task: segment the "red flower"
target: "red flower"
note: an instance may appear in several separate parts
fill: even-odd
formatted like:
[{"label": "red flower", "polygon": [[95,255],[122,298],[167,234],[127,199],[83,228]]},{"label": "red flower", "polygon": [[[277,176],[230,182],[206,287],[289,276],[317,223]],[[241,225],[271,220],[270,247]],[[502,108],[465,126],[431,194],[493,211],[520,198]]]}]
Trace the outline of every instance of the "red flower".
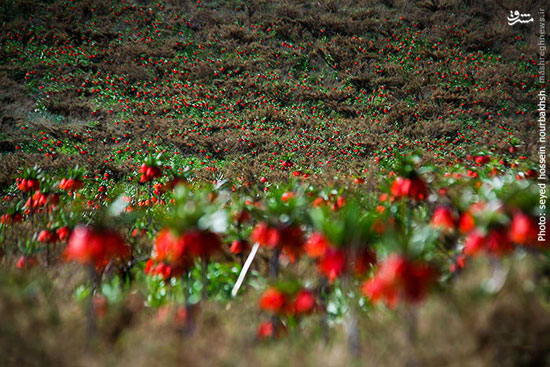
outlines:
[{"label": "red flower", "polygon": [[387,228],[387,224],[382,220],[379,218],[377,218],[373,223],[371,228],[374,231],[378,234],[382,234],[386,232]]},{"label": "red flower", "polygon": [[161,275],[163,279],[167,280],[173,276],[179,275],[183,272],[183,268],[174,268],[162,262],[156,265],[152,258],[146,262],[144,271],[146,274],[153,275]]},{"label": "red flower", "polygon": [[529,245],[536,244],[537,240],[538,228],[536,221],[523,213],[517,212],[513,217],[508,235],[511,241],[523,245]]},{"label": "red flower", "polygon": [[287,202],[294,198],[295,197],[294,193],[290,192],[284,192],[281,197],[281,201],[286,202]]},{"label": "red flower", "polygon": [[60,181],[59,186],[59,188],[63,190],[70,191],[76,191],[80,189],[84,186],[84,184],[81,180],[72,178],[66,179],[68,178],[64,178]]},{"label": "red flower", "polygon": [[8,213],[4,214],[0,217],[0,222],[1,224],[10,225],[12,222],[12,216]]},{"label": "red flower", "polygon": [[320,273],[324,275],[332,282],[344,272],[347,260],[345,252],[341,250],[332,248],[328,248],[320,259],[318,265],[318,269]]},{"label": "red flower", "polygon": [[155,265],[153,259],[149,259],[145,264],[144,272],[147,274],[151,274],[154,266]]},{"label": "red flower", "polygon": [[231,245],[230,252],[234,254],[239,254],[249,250],[250,246],[246,240],[234,240]]},{"label": "red flower", "polygon": [[289,225],[291,226],[286,226],[279,229],[279,237],[280,235],[279,245],[281,246],[283,253],[289,257],[292,262],[297,258],[303,253],[304,247],[304,236],[302,231],[299,226],[293,225]]},{"label": "red flower", "polygon": [[[46,205],[48,201],[48,195],[46,195],[37,190],[32,196],[32,199],[33,207],[41,207]],[[30,207],[30,200],[29,200],[25,206]]]},{"label": "red flower", "polygon": [[39,242],[46,243],[52,243],[56,242],[58,238],[57,237],[56,233],[46,229],[43,229],[39,234],[37,239]]},{"label": "red flower", "polygon": [[261,222],[256,225],[253,230],[250,236],[251,241],[259,243],[261,246],[265,246],[270,248],[274,248],[278,245],[280,238],[279,231],[276,229],[268,226],[265,222]]},{"label": "red flower", "polygon": [[394,308],[397,304],[399,299],[399,295],[396,288],[392,287],[389,283],[378,277],[373,277],[363,283],[362,287],[362,291],[366,297],[367,297],[374,303],[383,300],[389,307]]},{"label": "red flower", "polygon": [[335,208],[338,209],[339,209],[345,206],[346,202],[346,198],[343,196],[338,196],[335,204]]},{"label": "red flower", "polygon": [[488,156],[476,156],[474,159],[477,164],[483,165],[489,162],[490,161],[490,157]]},{"label": "red flower", "polygon": [[300,290],[297,294],[294,301],[293,305],[293,309],[295,313],[300,314],[306,314],[311,312],[315,307],[315,298],[312,293],[308,290]]},{"label": "red flower", "polygon": [[487,250],[492,253],[498,256],[502,256],[514,250],[514,246],[509,239],[504,229],[491,229],[488,234],[485,238],[485,242]]},{"label": "red flower", "polygon": [[283,311],[283,307],[285,303],[285,297],[283,293],[278,290],[274,288],[270,288],[265,291],[261,297],[260,302],[260,308],[264,310],[271,311],[275,313],[279,313]]},{"label": "red flower", "polygon": [[160,168],[155,166],[149,166],[144,163],[140,168],[139,173],[141,173],[140,182],[149,182],[156,178],[161,177],[162,174]]},{"label": "red flower", "polygon": [[389,307],[395,307],[402,296],[407,302],[419,302],[424,298],[431,284],[435,279],[436,272],[427,264],[420,262],[413,262],[400,255],[389,255],[381,265],[374,277],[368,280],[363,284],[362,289],[363,293],[374,302],[381,300],[385,301]]},{"label": "red flower", "polygon": [[431,220],[431,225],[435,228],[441,229],[445,231],[453,231],[455,227],[455,219],[453,214],[450,208],[446,207],[440,206],[434,212],[433,216]]},{"label": "red flower", "polygon": [[38,264],[38,263],[35,257],[22,255],[23,256],[20,256],[16,264],[16,268],[23,270],[29,268],[31,268]]},{"label": "red flower", "polygon": [[478,230],[473,230],[466,238],[464,244],[464,253],[467,255],[475,255],[480,252],[483,248],[483,244],[484,238]]},{"label": "red flower", "polygon": [[10,214],[9,213],[2,215],[0,218],[0,223],[2,224],[9,225],[20,222],[23,220],[23,216],[19,213]]},{"label": "red flower", "polygon": [[419,178],[406,178],[398,177],[393,183],[391,187],[391,193],[394,198],[398,199],[403,197],[407,197],[416,200],[421,201],[427,198],[427,188],[423,180]]},{"label": "red flower", "polygon": [[19,190],[22,191],[26,192],[38,190],[40,186],[40,184],[38,180],[34,178],[22,178],[24,179],[19,178],[17,184]]},{"label": "red flower", "polygon": [[111,260],[118,258],[126,258],[129,254],[129,248],[124,241],[115,231],[107,229],[103,230],[94,229],[83,225],[80,225],[75,228],[70,237],[68,245],[65,250],[64,255],[67,260],[73,260],[85,264],[93,264],[96,268],[101,269]]},{"label": "red flower", "polygon": [[449,270],[453,273],[457,272],[458,271],[464,267],[466,263],[466,257],[463,255],[459,255],[456,259],[450,266]]},{"label": "red flower", "polygon": [[329,246],[329,243],[321,233],[317,232],[313,232],[308,239],[305,244],[304,248],[307,255],[313,258],[318,258],[324,255],[325,252]]},{"label": "red flower", "polygon": [[153,247],[152,256],[150,261],[146,266],[145,273],[153,275],[158,274],[162,275],[165,279],[181,274],[190,266],[194,257],[201,257],[206,258],[210,256],[221,247],[221,242],[217,234],[208,231],[192,230],[180,235],[176,234],[168,228],[164,228],[158,234]]},{"label": "red flower", "polygon": [[153,259],[158,262],[166,261],[172,263],[181,263],[187,261],[187,255],[185,246],[185,242],[182,238],[178,238],[170,229],[166,228],[161,230],[157,236],[153,249]]},{"label": "red flower", "polygon": [[318,197],[313,201],[312,206],[315,207],[321,207],[325,205],[326,203],[326,202],[322,197]]},{"label": "red flower", "polygon": [[274,336],[274,327],[272,322],[264,322],[259,325],[257,332],[257,335],[259,339],[263,339],[270,338]]},{"label": "red flower", "polygon": [[185,233],[182,238],[184,245],[188,250],[190,255],[203,258],[207,258],[217,251],[221,248],[221,242],[217,234],[209,231],[192,230]]},{"label": "red flower", "polygon": [[538,174],[538,172],[536,170],[530,169],[529,170],[525,172],[525,177],[528,178],[536,178]]},{"label": "red flower", "polygon": [[514,247],[503,229],[497,228],[499,229],[491,229],[485,237],[477,230],[472,231],[467,237],[464,243],[464,253],[467,255],[476,255],[482,251],[496,255],[501,256],[510,252],[514,249]]},{"label": "red flower", "polygon": [[148,233],[147,232],[144,228],[134,228],[132,231],[131,236],[135,238],[136,237],[140,236],[144,236]]},{"label": "red flower", "polygon": [[459,222],[459,231],[463,234],[467,233],[474,229],[475,227],[475,222],[474,218],[472,214],[468,212],[466,212],[461,215]]}]

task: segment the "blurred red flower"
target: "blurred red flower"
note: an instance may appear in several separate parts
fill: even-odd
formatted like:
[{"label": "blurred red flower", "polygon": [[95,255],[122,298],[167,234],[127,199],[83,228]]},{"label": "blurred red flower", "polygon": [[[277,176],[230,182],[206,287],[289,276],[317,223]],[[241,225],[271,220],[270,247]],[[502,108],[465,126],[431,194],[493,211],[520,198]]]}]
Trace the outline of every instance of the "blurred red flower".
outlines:
[{"label": "blurred red flower", "polygon": [[364,282],[362,289],[364,294],[374,302],[382,300],[390,307],[395,307],[400,298],[404,298],[406,302],[419,302],[423,300],[435,279],[436,273],[434,269],[426,263],[409,260],[401,255],[393,254],[384,260],[380,266],[374,277]]},{"label": "blurred red flower", "polygon": [[278,290],[274,288],[270,288],[265,291],[261,297],[260,302],[260,308],[264,310],[271,311],[275,313],[281,313],[286,300],[284,294]]},{"label": "blurred red flower", "polygon": [[397,177],[393,183],[391,187],[391,193],[393,197],[397,199],[401,198],[406,197],[419,201],[426,199],[427,195],[427,188],[423,180],[419,178],[409,178]]},{"label": "blurred red flower", "polygon": [[78,225],[73,231],[69,239],[68,245],[64,252],[64,256],[68,261],[73,260],[85,264],[92,264],[98,269],[103,269],[110,260],[117,258],[124,258],[128,257],[130,253],[130,249],[125,243],[123,239],[114,230],[108,229],[97,229],[82,225]]},{"label": "blurred red flower", "polygon": [[442,206],[436,208],[432,217],[431,221],[431,225],[435,228],[450,232],[454,230],[456,221],[452,211],[450,208]]}]

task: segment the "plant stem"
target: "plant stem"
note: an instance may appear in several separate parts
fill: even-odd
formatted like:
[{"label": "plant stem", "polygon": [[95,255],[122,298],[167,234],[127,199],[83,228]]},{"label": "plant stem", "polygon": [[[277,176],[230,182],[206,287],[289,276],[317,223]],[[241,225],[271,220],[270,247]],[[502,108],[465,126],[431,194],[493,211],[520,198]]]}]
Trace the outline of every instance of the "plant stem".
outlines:
[{"label": "plant stem", "polygon": [[414,305],[407,305],[405,309],[405,314],[407,330],[407,341],[409,349],[405,363],[405,367],[414,367],[419,366],[418,357],[417,359],[416,351],[418,336],[418,308]]},{"label": "plant stem", "polygon": [[271,277],[275,278],[276,279],[278,278],[279,270],[279,259],[281,251],[280,247],[278,246],[277,246],[274,251],[273,256],[271,260],[270,273]]},{"label": "plant stem", "polygon": [[[192,293],[192,281],[191,272],[187,271],[184,275],[186,287],[187,289],[183,291],[186,292],[185,301],[185,306],[186,316],[185,323],[182,329],[182,336],[184,337],[188,336],[192,334],[195,328],[195,320],[194,311],[190,302],[190,300]],[[182,278],[182,284],[184,283]]]},{"label": "plant stem", "polygon": [[347,337],[348,349],[351,356],[355,359],[360,358],[361,354],[360,335],[357,318],[355,312],[351,306],[350,308],[347,321],[345,326]]},{"label": "plant stem", "polygon": [[94,295],[99,285],[100,278],[98,273],[93,265],[89,265],[89,274],[92,286],[88,302],[87,313],[87,339],[89,344],[92,341],[96,334],[97,329],[96,320],[96,312],[95,314],[93,299],[94,301]]},{"label": "plant stem", "polygon": [[320,302],[320,307],[323,311],[321,316],[320,323],[321,334],[324,341],[327,342],[329,338],[328,321],[327,317],[326,306],[328,287],[328,280],[325,276],[321,276],[318,288],[318,295]]},{"label": "plant stem", "polygon": [[202,298],[205,299],[208,297],[208,272],[209,260],[208,258],[204,258],[202,262],[202,267],[201,271],[202,279]]},{"label": "plant stem", "polygon": [[148,189],[149,199],[148,197],[149,204],[147,209],[149,213],[148,214],[148,222],[147,226],[148,230],[152,229],[150,228],[152,221],[152,214],[151,210],[152,204],[152,183],[153,182],[149,181],[149,185]]}]

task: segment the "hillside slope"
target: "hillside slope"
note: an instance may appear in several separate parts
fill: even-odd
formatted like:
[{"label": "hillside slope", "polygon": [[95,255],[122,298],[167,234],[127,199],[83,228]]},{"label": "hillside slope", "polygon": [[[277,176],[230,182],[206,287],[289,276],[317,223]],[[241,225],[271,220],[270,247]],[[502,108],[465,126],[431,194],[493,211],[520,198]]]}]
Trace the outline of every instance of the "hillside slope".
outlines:
[{"label": "hillside slope", "polygon": [[[315,1],[309,2],[221,1],[46,1],[37,3],[28,1],[3,1],[0,61],[2,138],[1,186],[9,184],[19,166],[37,162],[43,167],[60,168],[78,162],[120,176],[131,172],[140,153],[156,149],[171,153],[173,166],[195,168],[199,177],[212,179],[221,175],[251,184],[259,174],[282,181],[295,169],[331,178],[335,172],[352,175],[373,164],[388,164],[397,150],[400,154],[420,148],[429,161],[447,163],[481,152],[504,158],[512,145],[520,148],[511,158],[522,155],[533,160],[535,147],[535,95],[537,91],[536,38],[534,23],[512,27],[505,24],[509,6],[497,1],[474,2],[464,1]],[[537,2],[523,3],[525,9],[538,9]]]}]

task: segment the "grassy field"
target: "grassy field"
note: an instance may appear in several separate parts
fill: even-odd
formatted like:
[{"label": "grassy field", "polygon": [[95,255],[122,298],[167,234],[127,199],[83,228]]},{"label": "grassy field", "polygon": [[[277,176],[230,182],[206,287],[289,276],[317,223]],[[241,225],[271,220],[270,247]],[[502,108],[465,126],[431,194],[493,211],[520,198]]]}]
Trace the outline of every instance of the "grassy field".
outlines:
[{"label": "grassy field", "polygon": [[[550,366],[550,269],[548,241],[537,240],[537,220],[543,215],[536,181],[539,174],[537,93],[546,86],[539,82],[537,22],[509,27],[506,19],[516,2],[451,0],[401,1],[293,1],[0,0],[0,195],[0,365],[11,366],[372,366]],[[254,243],[260,248],[236,298],[230,293]],[[524,1],[520,10],[536,15],[543,1]]]}]

